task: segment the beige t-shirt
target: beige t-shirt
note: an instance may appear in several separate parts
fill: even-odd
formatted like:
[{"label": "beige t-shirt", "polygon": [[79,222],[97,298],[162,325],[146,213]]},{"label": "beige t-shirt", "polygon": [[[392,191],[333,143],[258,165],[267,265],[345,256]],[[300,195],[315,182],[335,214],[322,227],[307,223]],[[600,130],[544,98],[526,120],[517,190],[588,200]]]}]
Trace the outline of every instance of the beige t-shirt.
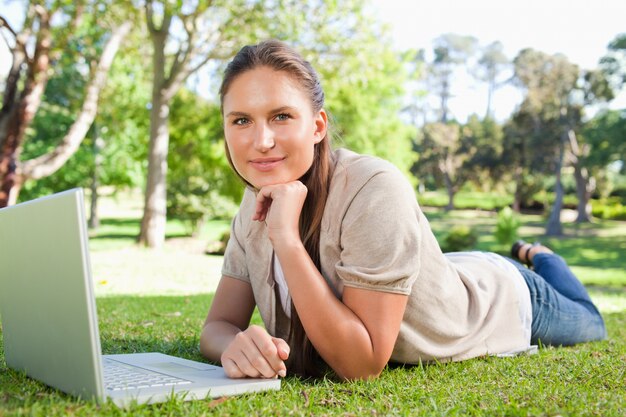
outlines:
[{"label": "beige t-shirt", "polygon": [[[495,354],[526,349],[529,343],[525,326],[520,319],[520,297],[514,280],[510,279],[507,271],[495,264],[478,257],[449,258],[443,255],[426,219],[417,202],[413,188],[402,174],[391,164],[375,157],[360,155],[342,149],[335,151],[336,164],[321,225],[320,250],[322,277],[340,300],[345,286],[409,295],[409,299],[391,360],[404,363],[435,360],[460,360],[487,354]],[[255,200],[254,192],[247,188],[238,213],[233,221],[231,235],[224,258],[223,275],[249,282],[262,318],[269,333],[277,337],[285,337],[288,331],[288,321],[278,319],[273,262],[273,250],[263,223],[251,221]]]}]

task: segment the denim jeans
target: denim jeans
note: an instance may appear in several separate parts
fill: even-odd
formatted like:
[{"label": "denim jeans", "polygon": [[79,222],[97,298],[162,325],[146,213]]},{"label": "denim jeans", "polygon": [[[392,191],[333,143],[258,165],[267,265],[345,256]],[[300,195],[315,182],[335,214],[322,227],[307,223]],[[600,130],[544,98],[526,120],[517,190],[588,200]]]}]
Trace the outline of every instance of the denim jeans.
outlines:
[{"label": "denim jeans", "polygon": [[547,345],[571,345],[582,342],[605,339],[607,335],[603,319],[601,315],[589,296],[585,288],[569,268],[562,257],[555,254],[545,253],[537,253],[533,258],[534,271],[511,259],[518,268],[525,280],[529,288],[532,307],[532,326],[531,343]]}]

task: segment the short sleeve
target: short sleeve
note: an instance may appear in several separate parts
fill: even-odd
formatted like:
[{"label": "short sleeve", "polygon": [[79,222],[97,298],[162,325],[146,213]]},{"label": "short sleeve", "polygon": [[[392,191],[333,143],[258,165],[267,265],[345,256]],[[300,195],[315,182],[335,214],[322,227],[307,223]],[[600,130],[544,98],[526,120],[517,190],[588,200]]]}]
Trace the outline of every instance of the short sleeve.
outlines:
[{"label": "short sleeve", "polygon": [[250,282],[250,278],[248,272],[245,254],[245,247],[243,243],[245,240],[245,234],[243,225],[241,219],[242,214],[240,210],[234,218],[231,224],[231,230],[229,239],[225,250],[222,271],[222,275],[238,279],[246,282]]},{"label": "short sleeve", "polygon": [[412,286],[419,273],[419,209],[414,192],[410,184],[399,171],[388,169],[375,174],[358,190],[344,215],[341,225],[340,242],[341,250],[340,259],[335,268],[337,274],[345,286],[410,295]]}]

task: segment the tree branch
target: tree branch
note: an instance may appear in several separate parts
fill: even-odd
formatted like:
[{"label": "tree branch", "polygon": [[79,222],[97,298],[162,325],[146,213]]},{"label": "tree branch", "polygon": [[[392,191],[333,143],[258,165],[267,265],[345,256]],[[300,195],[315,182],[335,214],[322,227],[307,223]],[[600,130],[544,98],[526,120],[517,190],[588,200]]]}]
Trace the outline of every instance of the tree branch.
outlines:
[{"label": "tree branch", "polygon": [[5,28],[15,37],[13,38],[17,38],[17,34],[15,31],[8,22],[3,16],[0,16],[0,28],[4,27]]},{"label": "tree branch", "polygon": [[38,179],[50,175],[60,168],[77,150],[84,138],[96,115],[98,98],[101,90],[106,82],[108,71],[123,39],[131,29],[131,22],[124,22],[114,30],[104,49],[95,72],[88,85],[86,95],[80,113],[61,142],[52,152],[30,160],[22,162],[19,171],[24,179]]},{"label": "tree branch", "polygon": [[145,4],[146,16],[147,27],[148,27],[150,33],[155,33],[158,31],[157,30],[154,23],[154,13],[152,5],[152,1],[148,0]]}]

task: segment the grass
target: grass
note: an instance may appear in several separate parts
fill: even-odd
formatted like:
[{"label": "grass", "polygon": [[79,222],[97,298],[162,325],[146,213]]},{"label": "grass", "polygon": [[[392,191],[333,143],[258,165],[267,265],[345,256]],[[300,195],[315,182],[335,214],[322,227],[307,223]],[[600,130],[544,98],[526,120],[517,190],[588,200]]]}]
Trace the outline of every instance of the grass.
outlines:
[{"label": "grass", "polygon": [[[590,287],[590,293],[604,314],[610,340],[564,348],[542,348],[537,355],[508,358],[485,357],[458,363],[426,364],[411,367],[393,366],[385,370],[378,380],[363,382],[339,382],[331,379],[305,380],[290,377],[283,381],[282,390],[214,400],[187,402],[175,400],[160,404],[121,410],[110,404],[99,405],[67,396],[7,368],[0,344],[0,416],[179,416],[263,416],[267,415],[406,416],[421,415],[430,416],[491,415],[514,416],[576,416],[580,415],[623,416],[626,408],[626,272],[622,261],[626,246],[626,222],[602,222],[581,226],[567,225],[563,239],[547,239],[549,244],[563,254]],[[131,246],[139,223],[131,217],[117,217],[105,220],[101,230],[91,238],[92,255],[97,284],[99,322],[104,353],[123,353],[143,351],[159,351],[201,361],[198,349],[198,333],[212,299],[210,286],[202,284],[219,274],[219,257],[204,256],[196,240],[182,238],[181,226],[172,224],[165,250],[156,253]],[[442,212],[429,210],[427,214],[437,235],[442,236],[451,224],[469,224],[479,231],[478,249],[505,252],[492,237],[495,215],[489,212],[467,211]],[[543,238],[542,218],[525,214],[521,233],[530,239]],[[208,225],[202,236],[218,235],[227,223]],[[178,271],[184,263],[189,267],[182,272]]]}]

